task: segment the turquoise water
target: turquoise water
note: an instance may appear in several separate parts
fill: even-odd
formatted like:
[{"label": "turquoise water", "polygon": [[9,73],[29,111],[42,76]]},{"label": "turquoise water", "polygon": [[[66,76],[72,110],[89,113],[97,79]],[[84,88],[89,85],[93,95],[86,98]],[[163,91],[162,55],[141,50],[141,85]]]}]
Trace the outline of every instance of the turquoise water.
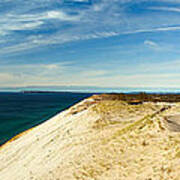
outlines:
[{"label": "turquoise water", "polygon": [[4,143],[14,136],[45,121],[53,116],[77,102],[83,99],[92,95],[93,94],[87,93],[66,93],[68,92],[62,93],[64,92],[58,93],[22,93],[5,93],[1,92],[0,95],[0,144]]}]

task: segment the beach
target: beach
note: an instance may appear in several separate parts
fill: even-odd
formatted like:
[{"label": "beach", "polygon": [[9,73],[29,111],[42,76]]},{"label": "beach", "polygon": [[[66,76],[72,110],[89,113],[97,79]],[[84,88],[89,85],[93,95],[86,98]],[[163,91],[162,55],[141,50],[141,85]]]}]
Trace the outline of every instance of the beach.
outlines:
[{"label": "beach", "polygon": [[124,96],[110,94],[112,95],[95,95],[85,99],[66,110],[58,114],[49,120],[15,137],[0,148],[0,179],[7,180],[11,179],[16,180],[27,180],[31,179],[42,180],[75,180],[73,179],[82,180],[130,180],[134,179],[143,180],[156,180],[160,179],[165,180],[177,180],[180,176],[180,133],[179,129],[180,123],[179,117],[180,111],[180,102],[173,100],[173,95],[168,98],[164,96],[152,96],[144,94]]}]

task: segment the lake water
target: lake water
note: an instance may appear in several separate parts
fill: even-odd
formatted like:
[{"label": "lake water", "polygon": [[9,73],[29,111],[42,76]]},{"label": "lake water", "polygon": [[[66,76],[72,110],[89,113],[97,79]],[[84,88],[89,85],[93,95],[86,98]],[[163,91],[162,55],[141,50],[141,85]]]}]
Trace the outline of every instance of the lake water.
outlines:
[{"label": "lake water", "polygon": [[52,117],[58,113],[71,106],[79,101],[92,95],[93,94],[87,93],[70,93],[66,92],[56,93],[22,93],[18,92],[14,93],[5,93],[1,92],[0,95],[0,145],[4,143],[10,139],[14,136],[45,121]]}]

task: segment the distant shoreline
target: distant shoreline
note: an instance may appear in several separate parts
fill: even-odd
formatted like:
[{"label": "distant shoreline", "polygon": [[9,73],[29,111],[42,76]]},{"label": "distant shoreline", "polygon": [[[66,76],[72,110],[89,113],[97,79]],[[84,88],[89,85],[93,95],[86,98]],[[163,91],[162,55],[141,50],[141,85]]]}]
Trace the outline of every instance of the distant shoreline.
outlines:
[{"label": "distant shoreline", "polygon": [[[68,92],[64,91],[20,91],[20,93],[27,93],[25,94],[32,93],[88,93],[86,92],[76,92],[66,91]],[[92,94],[91,92],[90,94]]]},{"label": "distant shoreline", "polygon": [[156,96],[161,95],[159,96],[164,95],[180,95],[180,92],[146,92],[142,91],[132,92],[94,92],[78,91],[35,91],[31,90],[33,91],[19,91],[19,93],[30,94],[37,93],[35,94],[40,93],[38,94],[43,93],[83,93],[81,94],[86,93],[86,94],[88,93],[93,95],[94,94],[109,94],[112,95],[110,94],[120,95],[118,94],[123,95],[121,94],[130,95],[137,95],[139,94],[154,95]]},{"label": "distant shoreline", "polygon": [[174,87],[169,88],[167,87],[105,87],[87,86],[24,86],[21,87],[2,87],[0,88],[0,92],[20,92],[43,93],[57,93],[61,92],[82,93],[138,93],[142,92],[151,93],[156,93],[163,94],[165,93],[172,94],[170,93],[175,94],[180,93],[180,88]]},{"label": "distant shoreline", "polygon": [[121,94],[134,95],[144,93],[142,94],[153,95],[180,95],[180,92],[166,91],[126,91],[128,92],[121,91],[123,92],[119,91],[120,92],[112,91],[107,92],[105,91],[93,91],[77,90],[71,90],[63,91],[65,90],[60,91],[46,90],[26,90],[28,91],[21,90],[23,91],[19,90],[21,91],[0,91],[0,93],[17,93],[32,94],[45,93],[43,94],[50,93],[77,93],[84,94],[82,93],[89,94],[118,94],[116,95]]}]

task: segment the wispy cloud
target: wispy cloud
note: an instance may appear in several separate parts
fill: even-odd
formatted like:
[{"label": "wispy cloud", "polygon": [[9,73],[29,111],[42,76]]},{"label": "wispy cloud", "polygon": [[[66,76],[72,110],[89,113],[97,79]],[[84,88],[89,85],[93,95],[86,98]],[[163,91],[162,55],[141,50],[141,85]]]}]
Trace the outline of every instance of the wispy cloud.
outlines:
[{"label": "wispy cloud", "polygon": [[148,62],[144,62],[144,63],[139,65],[137,69],[139,69],[139,73],[141,70],[141,73],[145,73],[156,74],[162,72],[160,73],[166,74],[170,74],[170,71],[172,75],[175,74],[180,71],[180,60],[167,60],[169,61],[162,62],[158,62],[158,61],[153,63]]},{"label": "wispy cloud", "polygon": [[144,46],[145,44],[146,46],[151,48],[155,50],[162,50],[163,48],[159,46],[156,42],[149,40],[145,40],[144,42]]},{"label": "wispy cloud", "polygon": [[[90,86],[113,87],[178,87],[180,83],[180,74],[178,73],[180,69],[180,60],[173,60],[175,61],[157,62],[152,63],[148,62],[144,62],[143,64],[136,65],[136,69],[133,65],[127,65],[123,67],[119,66],[120,67],[109,68],[109,70],[103,69],[103,66],[99,67],[97,66],[78,69],[78,67],[74,67],[72,63],[65,63],[37,64],[29,64],[1,66],[0,69],[0,86],[17,86],[48,85],[63,85]],[[75,69],[78,73],[74,73]]]},{"label": "wispy cloud", "polygon": [[159,11],[164,11],[177,12],[179,13],[180,12],[180,8],[172,7],[151,7],[148,9]]},{"label": "wispy cloud", "polygon": [[41,13],[31,14],[26,14],[15,16],[12,14],[8,14],[7,17],[10,18],[14,18],[15,22],[16,21],[24,22],[29,21],[46,20],[49,19],[58,19],[64,21],[70,21],[79,20],[80,16],[78,15],[69,15],[62,10],[49,10],[51,11],[46,11]]},{"label": "wispy cloud", "polygon": [[[135,86],[168,85],[168,83],[172,86],[180,80],[178,73],[180,70],[179,61],[173,61],[170,59],[178,59],[179,53],[179,38],[177,35],[180,30],[179,19],[179,14],[180,10],[179,5],[180,1],[174,0],[151,1],[147,0],[102,0],[87,2],[87,0],[72,0],[71,3],[63,3],[66,1],[50,0],[33,0],[29,1],[15,0],[0,0],[0,57],[5,58],[0,67],[0,85],[51,85],[82,85],[113,86]],[[69,61],[75,63],[73,65],[64,63],[65,60]],[[58,60],[62,56],[64,60]],[[71,51],[76,53],[67,53]]]},{"label": "wispy cloud", "polygon": [[46,13],[44,14],[46,15],[42,16],[42,19],[49,19],[47,18],[52,19],[58,19],[64,21],[75,21],[80,19],[80,16],[72,16],[67,14],[62,11],[50,11]]},{"label": "wispy cloud", "polygon": [[169,31],[179,31],[180,30],[180,26],[176,26],[170,27],[166,26],[168,27],[160,27],[156,28],[144,29],[140,29],[132,31],[128,31],[124,33],[121,34],[133,34],[150,32],[154,32]]},{"label": "wispy cloud", "polygon": [[[152,33],[164,31],[178,31],[180,30],[180,26],[176,26],[174,27],[164,27],[149,29],[141,29],[130,31],[124,31],[120,32],[116,31],[107,31],[86,33],[80,34],[82,33],[74,34],[74,33],[70,31],[68,32],[64,32],[64,34],[58,33],[51,35],[47,37],[41,36],[42,35],[30,36],[28,37],[25,42],[1,48],[0,53],[0,54],[13,53],[19,52],[22,51],[29,49],[35,48],[40,46],[44,46],[52,44],[61,44],[69,42],[92,39],[108,38],[110,37],[123,35],[130,34],[151,33],[150,32]],[[29,27],[28,25],[23,27],[11,27],[12,29],[25,28],[33,28],[30,26],[34,24],[29,24]],[[152,42],[151,45],[152,47]]]},{"label": "wispy cloud", "polygon": [[[137,14],[129,14],[131,7],[134,4],[143,2],[140,0],[135,1],[129,0],[120,0],[118,1],[114,0],[110,1],[104,0],[93,3],[85,6],[77,7],[72,8],[72,5],[68,6],[68,3],[64,6],[63,2],[44,0],[40,3],[35,0],[31,3],[18,1],[13,3],[18,5],[18,7],[22,4],[24,8],[13,8],[9,11],[2,14],[3,18],[0,19],[0,41],[6,41],[6,45],[2,48],[0,53],[11,53],[24,51],[28,49],[46,46],[52,44],[61,44],[74,41],[78,41],[92,39],[98,39],[105,38],[127,34],[135,34],[149,32],[172,31],[180,30],[180,26],[177,26],[178,19],[170,17],[162,18],[161,14],[155,18],[150,12],[145,14],[144,17]],[[146,7],[145,9],[151,8],[152,9],[174,11],[178,12],[179,8],[155,7]],[[76,0],[79,1],[86,2],[86,0]],[[153,17],[157,21],[152,21]],[[29,31],[27,33],[23,31]],[[8,35],[8,38],[5,36]],[[30,38],[33,37],[33,40]]]},{"label": "wispy cloud", "polygon": [[80,16],[78,15],[75,16],[69,15],[64,12],[60,10],[57,11],[53,10],[52,11],[42,12],[44,13],[28,14],[18,14],[20,15],[14,14],[8,14],[4,15],[3,19],[0,20],[0,26],[1,24],[0,31],[5,34],[10,33],[12,32],[10,31],[21,30],[32,30],[40,27],[41,25],[46,24],[47,19],[48,20],[55,19],[62,21],[75,21],[80,19]]},{"label": "wispy cloud", "polygon": [[154,42],[149,40],[144,41],[144,44],[147,45],[154,47],[157,47],[158,46],[157,43]]},{"label": "wispy cloud", "polygon": [[3,84],[4,86],[11,85],[11,86],[23,84],[24,85],[32,85],[31,83],[35,82],[40,84],[46,82],[52,81],[53,79],[57,79],[57,77],[61,77],[67,70],[70,71],[71,69],[71,63],[69,62],[60,62],[62,63],[46,64],[29,64],[9,65],[1,65],[0,68],[0,83],[1,87]]},{"label": "wispy cloud", "polygon": [[31,30],[36,28],[43,24],[43,22],[39,21],[35,21],[37,22],[31,22],[25,23],[21,24],[23,23],[18,23],[15,25],[16,24],[12,25],[14,24],[10,24],[7,26],[2,27],[4,26],[1,27],[2,31],[4,31],[4,33],[8,33],[5,31],[9,31],[22,30]]},{"label": "wispy cloud", "polygon": [[94,77],[98,77],[106,75],[108,72],[104,70],[88,70],[80,72],[80,76],[83,77],[90,78]]},{"label": "wispy cloud", "polygon": [[90,2],[92,0],[68,0],[68,2]]}]

